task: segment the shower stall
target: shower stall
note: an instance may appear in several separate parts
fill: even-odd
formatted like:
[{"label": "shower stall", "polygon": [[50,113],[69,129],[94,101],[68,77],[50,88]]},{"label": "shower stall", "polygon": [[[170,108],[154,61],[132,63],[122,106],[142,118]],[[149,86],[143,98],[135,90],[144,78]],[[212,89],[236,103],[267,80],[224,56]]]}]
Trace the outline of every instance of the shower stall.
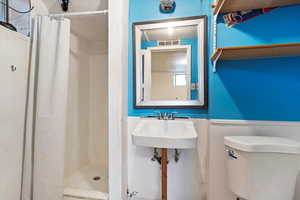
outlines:
[{"label": "shower stall", "polygon": [[104,13],[81,14],[64,16],[70,20],[71,26],[70,43],[69,76],[66,124],[64,166],[64,200],[72,200],[78,198],[102,200],[108,199],[108,107],[108,28],[107,15]]},{"label": "shower stall", "polygon": [[24,200],[76,200],[80,199],[97,200],[108,200],[108,21],[107,10],[100,11],[61,14],[46,16],[39,16],[35,18],[33,25],[30,71],[27,102],[26,141],[24,164],[23,188],[22,195]]}]

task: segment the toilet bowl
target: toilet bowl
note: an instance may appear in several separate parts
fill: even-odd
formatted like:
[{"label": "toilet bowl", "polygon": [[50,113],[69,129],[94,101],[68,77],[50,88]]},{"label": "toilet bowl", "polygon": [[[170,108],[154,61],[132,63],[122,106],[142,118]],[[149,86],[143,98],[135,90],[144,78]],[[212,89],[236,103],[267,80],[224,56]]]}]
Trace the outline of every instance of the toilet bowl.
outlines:
[{"label": "toilet bowl", "polygon": [[287,139],[275,137],[249,136],[231,136],[224,138],[225,148],[225,153],[228,176],[228,183],[231,190],[237,197],[247,200],[293,200],[295,190],[297,175],[299,171],[300,151],[300,143]]}]

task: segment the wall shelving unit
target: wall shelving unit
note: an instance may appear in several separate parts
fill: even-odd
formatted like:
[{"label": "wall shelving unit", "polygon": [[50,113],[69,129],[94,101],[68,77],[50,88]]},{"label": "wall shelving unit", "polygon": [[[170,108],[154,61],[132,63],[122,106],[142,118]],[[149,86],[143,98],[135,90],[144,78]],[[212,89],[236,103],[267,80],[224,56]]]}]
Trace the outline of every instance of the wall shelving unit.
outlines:
[{"label": "wall shelving unit", "polygon": [[300,56],[300,43],[290,43],[286,44],[281,44],[263,45],[251,46],[233,47],[217,48],[213,55],[212,54],[211,60],[215,61],[220,60],[233,60],[242,59],[263,58],[275,57],[294,56]]},{"label": "wall shelving unit", "polygon": [[224,13],[228,12],[239,11],[249,10],[253,9],[266,8],[276,7],[292,5],[300,4],[300,0],[217,0],[216,4],[214,6],[214,14]]},{"label": "wall shelving unit", "polygon": [[211,58],[213,62],[213,72],[216,72],[216,68],[218,60],[226,60],[245,59],[264,58],[273,57],[296,56],[300,56],[300,43],[277,44],[271,45],[244,46],[238,47],[231,47],[217,48],[217,23],[218,15],[222,13],[255,9],[264,8],[276,7],[300,4],[300,0],[216,0],[216,2],[213,6],[212,4],[214,16],[213,31],[213,42],[214,52]]}]

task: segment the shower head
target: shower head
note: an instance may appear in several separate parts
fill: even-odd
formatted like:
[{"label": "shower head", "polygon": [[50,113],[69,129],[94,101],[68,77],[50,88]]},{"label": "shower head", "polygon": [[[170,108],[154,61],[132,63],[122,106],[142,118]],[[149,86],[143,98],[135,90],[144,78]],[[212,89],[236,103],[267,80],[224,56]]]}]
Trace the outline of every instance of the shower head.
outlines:
[{"label": "shower head", "polygon": [[69,0],[61,0],[61,6],[63,11],[66,12],[68,11],[69,7]]}]

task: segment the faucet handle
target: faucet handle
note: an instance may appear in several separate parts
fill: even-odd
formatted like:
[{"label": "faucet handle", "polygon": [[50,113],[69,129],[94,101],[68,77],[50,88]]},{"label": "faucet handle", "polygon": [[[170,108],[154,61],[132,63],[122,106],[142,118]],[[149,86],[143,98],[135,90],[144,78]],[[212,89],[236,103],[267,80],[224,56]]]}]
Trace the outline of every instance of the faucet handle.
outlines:
[{"label": "faucet handle", "polygon": [[170,115],[170,120],[175,120],[175,117],[174,116],[179,113],[177,112],[171,112]]},{"label": "faucet handle", "polygon": [[163,118],[164,120],[168,120],[168,114],[169,113],[165,112]]},{"label": "faucet handle", "polygon": [[158,114],[158,118],[159,120],[163,119],[162,113],[159,111],[155,111],[153,112]]}]

